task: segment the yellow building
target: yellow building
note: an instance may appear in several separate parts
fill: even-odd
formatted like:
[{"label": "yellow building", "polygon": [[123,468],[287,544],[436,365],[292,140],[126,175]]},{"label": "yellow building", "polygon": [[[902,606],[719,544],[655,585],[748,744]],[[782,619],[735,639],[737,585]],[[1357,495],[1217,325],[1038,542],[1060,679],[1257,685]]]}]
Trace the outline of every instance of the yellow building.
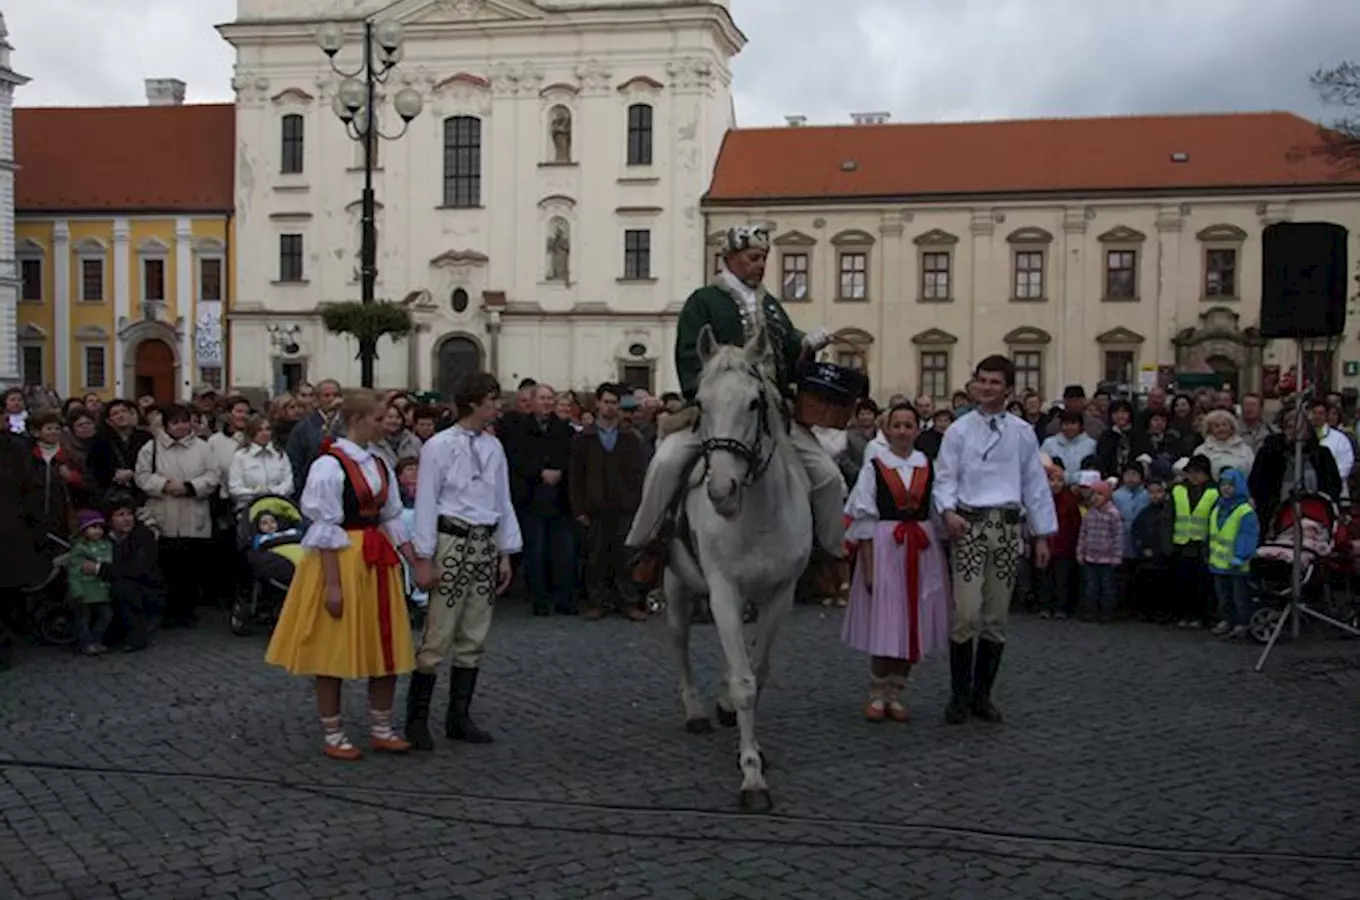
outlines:
[{"label": "yellow building", "polygon": [[230,105],[184,105],[181,82],[148,82],[152,106],[129,108],[23,108],[15,110],[16,177],[16,255],[21,281],[17,315],[19,357],[24,383],[47,385],[63,398],[93,393],[105,398],[154,396],[161,404],[189,398],[197,382],[222,386],[226,355],[222,326],[232,278],[234,110]]}]

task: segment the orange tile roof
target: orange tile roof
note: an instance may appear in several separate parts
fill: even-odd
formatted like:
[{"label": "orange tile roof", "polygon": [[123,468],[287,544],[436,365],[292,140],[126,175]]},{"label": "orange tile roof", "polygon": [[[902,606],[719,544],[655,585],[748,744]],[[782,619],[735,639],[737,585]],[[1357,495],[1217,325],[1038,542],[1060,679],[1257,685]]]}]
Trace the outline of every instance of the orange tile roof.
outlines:
[{"label": "orange tile roof", "polygon": [[231,212],[234,208],[235,109],[231,103],[154,107],[15,108],[16,208],[17,213],[142,212]]},{"label": "orange tile roof", "polygon": [[[1289,112],[1027,120],[967,123],[819,126],[737,129],[725,136],[706,203],[846,200],[871,198],[920,199],[964,195],[1219,191],[1227,189],[1350,185],[1360,189],[1360,168],[1343,169],[1315,150],[1321,143],[1317,125]],[[1173,162],[1176,153],[1188,154],[1188,162]]]}]

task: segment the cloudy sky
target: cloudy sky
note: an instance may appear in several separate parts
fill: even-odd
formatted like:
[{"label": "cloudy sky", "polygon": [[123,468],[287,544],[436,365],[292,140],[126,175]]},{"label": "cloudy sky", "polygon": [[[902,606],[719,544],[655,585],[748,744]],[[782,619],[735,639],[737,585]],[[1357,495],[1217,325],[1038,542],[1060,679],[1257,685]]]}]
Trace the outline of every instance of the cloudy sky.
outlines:
[{"label": "cloudy sky", "polygon": [[[742,125],[778,124],[786,114],[804,114],[814,123],[847,121],[849,112],[887,110],[899,121],[1268,109],[1290,109],[1318,119],[1333,115],[1320,108],[1306,80],[1313,69],[1360,56],[1360,2],[1353,0],[918,0],[731,0],[734,16],[751,41],[735,64],[738,117]],[[234,16],[235,0],[0,0],[11,34],[16,68],[35,79],[17,95],[20,105],[138,104],[143,100],[143,77],[178,77],[187,82],[191,101],[230,100],[231,52],[211,27]]]}]

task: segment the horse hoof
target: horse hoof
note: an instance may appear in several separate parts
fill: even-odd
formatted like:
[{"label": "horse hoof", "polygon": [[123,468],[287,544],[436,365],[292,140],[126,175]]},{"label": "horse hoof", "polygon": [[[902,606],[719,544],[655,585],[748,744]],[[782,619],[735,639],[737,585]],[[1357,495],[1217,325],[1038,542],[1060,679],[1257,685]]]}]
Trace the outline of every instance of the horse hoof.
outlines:
[{"label": "horse hoof", "polygon": [[710,719],[706,717],[688,719],[685,724],[685,729],[688,733],[696,735],[703,735],[715,733],[715,729]]},{"label": "horse hoof", "polygon": [[720,725],[727,728],[735,727],[737,724],[737,712],[724,709],[720,704],[716,708],[716,716]]},{"label": "horse hoof", "polygon": [[743,789],[740,795],[740,810],[745,813],[769,813],[773,808],[773,803],[770,791],[766,789]]}]

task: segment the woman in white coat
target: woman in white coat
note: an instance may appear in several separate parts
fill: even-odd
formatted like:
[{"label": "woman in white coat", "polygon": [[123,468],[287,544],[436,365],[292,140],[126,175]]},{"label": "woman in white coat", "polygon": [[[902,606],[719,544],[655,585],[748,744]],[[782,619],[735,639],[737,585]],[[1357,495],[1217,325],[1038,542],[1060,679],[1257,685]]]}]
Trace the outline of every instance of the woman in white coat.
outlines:
[{"label": "woman in white coat", "polygon": [[271,426],[267,418],[257,415],[248,419],[243,430],[244,444],[233,456],[228,477],[228,495],[235,508],[239,509],[256,497],[264,495],[292,496],[293,479],[290,461],[274,442]]},{"label": "woman in white coat", "polygon": [[167,583],[167,596],[164,620],[168,626],[189,626],[195,622],[195,609],[211,586],[204,576],[205,570],[211,572],[213,526],[209,502],[220,486],[220,471],[206,442],[193,433],[191,412],[186,406],[174,405],[164,410],[164,428],[140,449],[135,466],[135,483],[147,497],[146,508],[158,525],[161,537],[158,546],[159,561]]},{"label": "woman in white coat", "polygon": [[1252,446],[1239,432],[1237,417],[1227,410],[1214,410],[1206,415],[1203,422],[1204,442],[1194,449],[1193,454],[1205,456],[1210,461],[1212,478],[1216,484],[1224,468],[1237,469],[1245,475],[1251,472],[1256,453]]}]

